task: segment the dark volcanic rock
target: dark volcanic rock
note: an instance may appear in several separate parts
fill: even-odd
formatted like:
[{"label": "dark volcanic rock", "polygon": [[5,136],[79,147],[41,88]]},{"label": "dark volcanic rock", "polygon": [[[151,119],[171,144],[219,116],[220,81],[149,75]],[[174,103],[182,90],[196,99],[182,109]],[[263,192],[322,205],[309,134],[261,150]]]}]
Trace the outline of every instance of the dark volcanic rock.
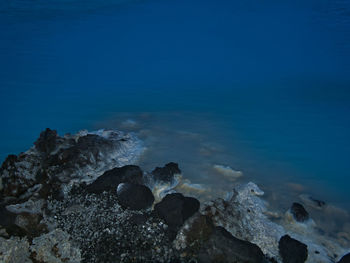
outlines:
[{"label": "dark volcanic rock", "polygon": [[291,208],[290,210],[294,218],[299,222],[303,222],[309,219],[309,215],[308,213],[303,206],[299,203],[293,203]]},{"label": "dark volcanic rock", "polygon": [[171,162],[162,167],[157,167],[150,173],[152,174],[154,179],[157,180],[167,182],[171,182],[173,179],[175,174],[180,174],[181,172],[181,170],[179,168],[177,163]]},{"label": "dark volcanic rock", "polygon": [[48,128],[46,130],[40,133],[40,136],[34,144],[37,150],[45,154],[48,154],[55,150],[57,146],[57,142],[59,138],[56,130],[52,130]]},{"label": "dark volcanic rock", "polygon": [[141,169],[137,166],[133,165],[127,165],[120,168],[115,168],[105,172],[104,174],[97,178],[94,182],[87,186],[87,191],[91,193],[101,193],[104,191],[115,191],[117,187],[120,183],[142,184],[142,177],[143,173]]},{"label": "dark volcanic rock", "polygon": [[338,263],[350,263],[350,253],[349,253],[345,255],[344,255]]},{"label": "dark volcanic rock", "polygon": [[132,210],[138,210],[145,209],[151,207],[154,201],[154,197],[152,193],[149,188],[143,185],[126,183],[122,183],[118,185],[117,192],[118,199],[120,204],[124,207],[126,207]]},{"label": "dark volcanic rock", "polygon": [[279,244],[279,251],[284,263],[301,263],[305,262],[308,256],[307,246],[299,241],[292,238],[288,235],[285,235],[280,239]]},{"label": "dark volcanic rock", "polygon": [[172,227],[177,227],[181,226],[184,222],[188,218],[198,211],[200,204],[198,200],[194,198],[190,197],[185,197],[179,193],[172,193],[174,194],[169,194],[164,197],[161,202],[157,203],[154,208],[156,212],[160,218],[164,219],[167,224]]},{"label": "dark volcanic rock", "polygon": [[199,262],[205,263],[216,262],[239,263],[262,263],[264,259],[264,255],[260,248],[256,245],[249,242],[238,239],[234,237],[227,231],[222,227],[215,227],[214,231],[206,243],[201,247],[198,258],[199,258]]},{"label": "dark volcanic rock", "polygon": [[79,137],[77,141],[70,139],[65,143],[69,143],[70,147],[65,147],[61,149],[55,154],[51,155],[45,160],[44,167],[54,167],[53,173],[57,174],[63,171],[75,170],[78,167],[82,167],[96,163],[100,158],[99,153],[100,155],[102,149],[107,151],[112,150],[114,146],[113,142],[107,139],[97,135],[93,134],[87,134],[87,135]]}]

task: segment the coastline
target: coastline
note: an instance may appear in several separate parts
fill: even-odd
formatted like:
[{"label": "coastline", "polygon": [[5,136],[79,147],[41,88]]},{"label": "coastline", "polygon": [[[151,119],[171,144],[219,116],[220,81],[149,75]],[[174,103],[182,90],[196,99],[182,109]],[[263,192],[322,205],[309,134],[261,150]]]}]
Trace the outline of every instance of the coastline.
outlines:
[{"label": "coastline", "polygon": [[[286,258],[291,257],[283,252],[283,241],[290,251],[291,242],[298,242],[302,244],[296,251],[303,251],[300,260],[305,256],[305,247],[308,262],[337,262],[350,250],[345,248],[333,237],[326,236],[318,227],[301,204],[302,209],[291,208],[284,214],[269,210],[267,201],[263,199],[264,192],[255,184],[251,182],[233,186],[231,192],[224,198],[220,198],[207,202],[198,202],[197,198],[206,191],[201,185],[193,184],[187,179],[182,177],[178,164],[171,163],[148,172],[143,171],[135,165],[145,150],[143,143],[133,134],[110,130],[100,130],[96,132],[81,131],[76,135],[59,136],[56,131],[48,129],[43,132],[30,150],[17,156],[9,156],[3,164],[1,170],[1,241],[2,261],[7,262],[19,257],[26,262],[81,262],[112,262],[118,259],[121,262],[131,262],[133,257],[138,262],[149,260],[163,262],[190,262],[194,259],[204,262],[218,253],[222,256],[230,255],[243,262],[245,256],[243,252],[235,251],[230,247],[222,247],[220,252],[214,249],[219,241],[223,239],[230,244],[239,244],[249,251],[255,251],[248,262],[288,262]],[[154,245],[140,248],[132,247],[131,231],[134,235],[140,235],[140,241]],[[225,166],[214,167],[228,177],[242,176],[242,174]],[[113,251],[112,247],[99,247],[101,243],[108,243],[105,239],[123,244],[124,250]],[[327,205],[321,201],[304,196],[304,203],[308,201],[321,210]],[[96,250],[83,240],[89,240],[101,250]],[[184,217],[180,220],[171,211],[177,211]],[[174,210],[167,210],[170,205],[178,208]],[[52,240],[58,239],[58,244],[52,244]],[[92,222],[99,217],[98,224]]]}]

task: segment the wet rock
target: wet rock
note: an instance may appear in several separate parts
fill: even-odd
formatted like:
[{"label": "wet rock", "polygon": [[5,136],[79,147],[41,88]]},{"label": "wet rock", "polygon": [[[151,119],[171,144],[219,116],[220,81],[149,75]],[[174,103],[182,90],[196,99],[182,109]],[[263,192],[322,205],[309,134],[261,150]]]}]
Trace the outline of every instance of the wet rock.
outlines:
[{"label": "wet rock", "polygon": [[350,263],[350,253],[349,253],[345,255],[340,259],[341,260],[337,263]]},{"label": "wet rock", "polygon": [[299,241],[292,238],[288,235],[285,235],[280,239],[279,244],[279,252],[283,260],[283,263],[301,263],[305,262],[308,256],[308,253],[307,246]]},{"label": "wet rock", "polygon": [[201,248],[198,256],[199,262],[205,263],[216,262],[221,262],[234,263],[238,262],[245,263],[262,263],[264,259],[264,256],[260,248],[256,245],[249,242],[238,239],[234,237],[227,231],[222,227],[215,227],[214,231],[208,240]]},{"label": "wet rock", "polygon": [[323,209],[326,205],[326,203],[324,201],[316,199],[309,195],[308,195],[303,194],[299,196],[299,197],[305,205],[309,206],[316,209]]},{"label": "wet rock", "polygon": [[169,226],[178,227],[185,223],[183,222],[199,210],[200,204],[198,200],[194,198],[190,197],[185,197],[179,193],[172,193],[174,194],[169,194],[164,197],[161,202],[156,204],[154,209],[158,216],[164,220]]},{"label": "wet rock", "polygon": [[157,167],[150,173],[152,174],[154,179],[160,181],[166,182],[170,182],[174,179],[174,175],[177,174],[181,174],[181,170],[179,168],[177,163],[171,162],[162,167]]},{"label": "wet rock", "polygon": [[123,183],[142,184],[142,177],[143,173],[141,169],[137,166],[133,165],[127,165],[120,168],[115,168],[105,172],[104,174],[97,178],[94,182],[87,186],[87,191],[91,193],[101,193],[104,191],[115,191],[115,190],[119,184]]},{"label": "wet rock", "polygon": [[292,214],[296,221],[301,222],[303,222],[309,219],[309,214],[305,209],[300,203],[293,203],[290,210]]},{"label": "wet rock", "polygon": [[117,194],[119,202],[123,207],[126,207],[132,210],[138,210],[145,209],[151,207],[154,201],[154,197],[150,189],[147,187],[143,185],[127,183],[122,183],[118,185],[117,190]]}]

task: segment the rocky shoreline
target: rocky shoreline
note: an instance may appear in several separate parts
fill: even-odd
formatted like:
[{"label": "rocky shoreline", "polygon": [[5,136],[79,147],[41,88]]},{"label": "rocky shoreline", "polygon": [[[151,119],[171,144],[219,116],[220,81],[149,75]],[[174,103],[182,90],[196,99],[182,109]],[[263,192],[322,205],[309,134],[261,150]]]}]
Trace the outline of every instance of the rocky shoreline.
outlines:
[{"label": "rocky shoreline", "polygon": [[[0,262],[58,262],[208,262],[265,263],[334,262],[343,263],[350,262],[349,249],[341,247],[333,240],[314,231],[312,220],[302,204],[294,203],[287,214],[291,219],[293,227],[284,227],[271,220],[266,202],[260,197],[265,193],[255,184],[249,183],[235,187],[227,199],[218,199],[201,204],[194,196],[186,196],[173,190],[179,182],[181,171],[177,163],[169,163],[162,167],[156,167],[153,171],[145,172],[135,164],[144,151],[143,144],[135,135],[112,130],[102,130],[90,133],[83,131],[75,135],[59,136],[56,131],[45,129],[29,151],[16,155],[9,155],[2,165],[0,171]],[[323,205],[322,201],[315,200],[316,204]]]}]

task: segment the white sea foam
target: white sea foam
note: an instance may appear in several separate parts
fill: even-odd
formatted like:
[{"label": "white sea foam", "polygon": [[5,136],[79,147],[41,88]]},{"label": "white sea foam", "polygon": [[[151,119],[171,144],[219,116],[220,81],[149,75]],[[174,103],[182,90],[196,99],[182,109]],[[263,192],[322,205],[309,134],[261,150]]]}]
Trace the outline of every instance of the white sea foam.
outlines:
[{"label": "white sea foam", "polygon": [[240,171],[238,171],[233,169],[229,166],[219,165],[220,164],[216,164],[214,165],[213,166],[214,170],[223,175],[226,177],[228,177],[234,179],[241,177],[244,174]]}]

